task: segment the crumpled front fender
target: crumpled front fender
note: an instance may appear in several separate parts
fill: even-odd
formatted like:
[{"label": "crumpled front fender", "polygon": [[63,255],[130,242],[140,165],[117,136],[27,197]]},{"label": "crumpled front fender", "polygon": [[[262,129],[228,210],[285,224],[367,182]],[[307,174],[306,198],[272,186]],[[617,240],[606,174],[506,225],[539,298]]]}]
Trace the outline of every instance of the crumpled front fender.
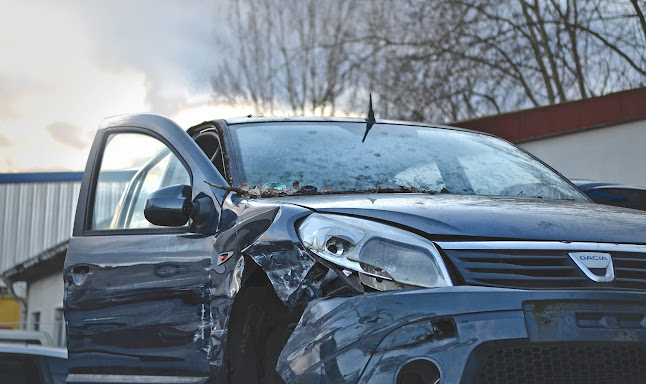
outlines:
[{"label": "crumpled front fender", "polygon": [[[296,222],[313,211],[294,205],[279,204],[269,201],[247,199],[231,194],[225,201],[219,232],[215,246],[219,256],[239,258],[243,255],[248,256],[264,270],[278,297],[290,309],[303,294],[314,298],[317,285],[322,276],[318,270],[312,271],[317,263],[303,247],[295,231]],[[217,260],[214,264],[221,264]]]},{"label": "crumpled front fender", "polygon": [[310,299],[315,297],[314,292],[320,271],[313,267],[317,264],[303,249],[293,227],[297,220],[311,213],[311,210],[296,206],[282,205],[267,201],[242,198],[231,193],[225,200],[214,245],[213,259],[211,263],[211,273],[213,285],[211,289],[210,360],[213,377],[221,377],[225,371],[225,353],[230,314],[236,297],[242,286],[246,268],[251,260],[260,266],[266,274],[280,300],[290,309],[304,295],[309,295]]},{"label": "crumpled front fender", "polygon": [[244,254],[252,258],[265,272],[277,295],[290,310],[303,295],[311,299],[317,297],[318,284],[323,276],[317,269],[312,270],[317,263],[304,248],[295,231],[296,221],[312,212],[306,211],[299,207],[289,206],[282,206],[275,216],[271,225],[261,236],[248,247],[243,250]]}]

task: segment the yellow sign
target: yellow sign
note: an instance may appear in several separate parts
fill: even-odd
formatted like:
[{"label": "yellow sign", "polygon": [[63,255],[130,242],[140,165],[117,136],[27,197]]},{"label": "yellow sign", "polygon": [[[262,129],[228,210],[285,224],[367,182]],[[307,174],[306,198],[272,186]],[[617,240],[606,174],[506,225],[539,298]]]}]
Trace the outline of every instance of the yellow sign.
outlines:
[{"label": "yellow sign", "polygon": [[20,304],[14,300],[8,297],[4,296],[0,296],[0,328],[9,329],[18,329],[20,322]]}]

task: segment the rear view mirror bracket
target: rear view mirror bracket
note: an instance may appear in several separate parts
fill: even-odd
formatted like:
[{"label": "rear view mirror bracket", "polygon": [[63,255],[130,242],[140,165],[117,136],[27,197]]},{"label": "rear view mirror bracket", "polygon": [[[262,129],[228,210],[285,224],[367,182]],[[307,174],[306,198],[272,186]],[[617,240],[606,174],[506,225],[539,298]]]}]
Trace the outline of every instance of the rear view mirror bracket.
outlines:
[{"label": "rear view mirror bracket", "polygon": [[191,199],[192,191],[190,186],[184,185],[172,185],[160,189],[150,194],[146,201],[144,211],[144,215],[149,222],[155,225],[162,226],[177,227],[185,225],[190,217],[194,214],[194,208]]},{"label": "rear view mirror bracket", "polygon": [[206,223],[207,219],[212,215],[215,210],[215,208],[212,198],[201,192],[193,201],[190,205],[190,216],[193,221],[195,225],[200,226]]}]

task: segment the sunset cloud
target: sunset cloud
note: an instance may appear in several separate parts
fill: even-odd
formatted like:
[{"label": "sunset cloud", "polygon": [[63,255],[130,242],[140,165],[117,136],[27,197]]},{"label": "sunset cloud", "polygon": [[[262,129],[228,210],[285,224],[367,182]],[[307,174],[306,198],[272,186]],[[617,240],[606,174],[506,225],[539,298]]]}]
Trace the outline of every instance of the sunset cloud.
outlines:
[{"label": "sunset cloud", "polygon": [[[177,118],[187,125],[222,116],[219,112],[240,115],[247,112],[235,113],[212,103],[210,82],[219,56],[215,37],[224,24],[222,7],[226,0],[206,1],[142,0],[137,2],[118,0],[108,2],[27,0],[23,1],[0,0],[0,46],[3,58],[0,63],[0,146],[3,150],[0,172],[47,168],[51,170],[83,170],[94,133],[104,117],[127,113],[150,112]],[[46,163],[40,161],[44,157],[50,160]],[[188,117],[201,118],[194,121]]]},{"label": "sunset cloud", "polygon": [[0,148],[4,147],[8,147],[11,145],[11,141],[6,137],[4,135],[0,134]]},{"label": "sunset cloud", "polygon": [[90,143],[86,140],[82,140],[83,132],[79,127],[63,122],[56,122],[47,126],[46,129],[54,140],[59,143],[73,148],[82,149],[86,148]]}]

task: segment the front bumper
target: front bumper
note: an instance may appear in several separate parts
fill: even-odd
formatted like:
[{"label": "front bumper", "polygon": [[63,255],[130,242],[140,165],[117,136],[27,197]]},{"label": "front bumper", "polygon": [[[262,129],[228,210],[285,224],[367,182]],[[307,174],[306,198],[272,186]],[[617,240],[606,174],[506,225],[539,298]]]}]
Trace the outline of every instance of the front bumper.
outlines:
[{"label": "front bumper", "polygon": [[[483,363],[497,350],[511,346],[531,354],[537,348],[549,354],[553,346],[562,346],[561,351],[589,351],[610,346],[636,356],[628,356],[634,364],[646,366],[646,354],[639,352],[646,344],[646,293],[606,291],[532,291],[465,286],[376,293],[340,298],[325,298],[314,301],[309,305],[282,352],[276,369],[288,383],[395,383],[402,368],[412,361],[425,360],[438,367],[442,383],[473,383],[482,379]],[[571,376],[585,367],[565,367]],[[509,380],[519,380],[510,373]],[[581,361],[592,356],[581,356]]]}]

